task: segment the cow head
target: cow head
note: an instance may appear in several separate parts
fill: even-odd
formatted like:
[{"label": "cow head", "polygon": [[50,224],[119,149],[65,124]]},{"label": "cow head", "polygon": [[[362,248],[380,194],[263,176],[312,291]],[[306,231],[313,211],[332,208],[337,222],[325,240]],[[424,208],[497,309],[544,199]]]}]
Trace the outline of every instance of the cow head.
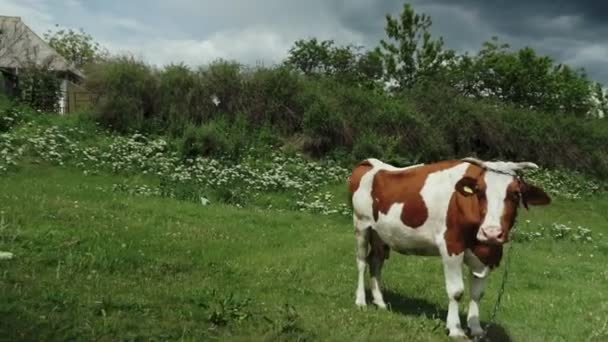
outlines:
[{"label": "cow head", "polygon": [[465,224],[477,228],[476,239],[481,242],[489,244],[502,244],[508,241],[509,232],[514,224],[519,205],[523,205],[527,210],[530,205],[548,205],[552,200],[541,188],[525,182],[518,172],[528,168],[539,168],[536,164],[528,162],[487,162],[472,158],[467,158],[463,160],[479,167],[477,172],[468,173],[456,183],[456,202]]}]

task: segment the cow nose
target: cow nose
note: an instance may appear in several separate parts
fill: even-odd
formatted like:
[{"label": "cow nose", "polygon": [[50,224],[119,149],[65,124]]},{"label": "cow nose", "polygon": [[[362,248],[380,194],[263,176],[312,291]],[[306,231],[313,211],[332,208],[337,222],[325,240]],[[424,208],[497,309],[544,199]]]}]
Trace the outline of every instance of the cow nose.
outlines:
[{"label": "cow nose", "polygon": [[497,228],[491,227],[493,228],[482,228],[479,230],[478,239],[479,240],[484,242],[493,243],[499,244],[504,242],[503,239],[504,235],[502,230],[501,228]]}]

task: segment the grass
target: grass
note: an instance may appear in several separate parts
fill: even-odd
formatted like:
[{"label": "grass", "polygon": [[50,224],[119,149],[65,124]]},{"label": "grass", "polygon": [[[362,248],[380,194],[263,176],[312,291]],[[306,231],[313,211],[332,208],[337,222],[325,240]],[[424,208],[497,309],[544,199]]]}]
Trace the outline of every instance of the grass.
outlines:
[{"label": "grass", "polygon": [[[38,164],[25,164],[17,171],[0,177],[0,250],[14,252],[17,258],[0,263],[0,340],[269,340],[354,340],[447,341],[444,330],[447,302],[439,259],[390,255],[383,277],[385,295],[392,311],[358,310],[353,303],[356,278],[353,231],[350,218],[337,215],[323,216],[302,212],[254,208],[241,209],[221,204],[203,206],[168,198],[131,196],[110,190],[113,184],[128,181],[132,178],[104,173],[84,177],[81,170]],[[591,228],[595,235],[592,244],[547,238],[514,243],[506,292],[492,336],[515,341],[600,341],[608,339],[608,292],[604,291],[608,277],[608,246],[598,233],[608,234],[608,197],[572,200],[557,199],[552,206],[521,214],[519,230],[533,229],[534,225],[566,222]],[[491,277],[482,305],[482,319],[488,319],[498,291],[503,267]],[[463,303],[460,313],[467,314]]]}]

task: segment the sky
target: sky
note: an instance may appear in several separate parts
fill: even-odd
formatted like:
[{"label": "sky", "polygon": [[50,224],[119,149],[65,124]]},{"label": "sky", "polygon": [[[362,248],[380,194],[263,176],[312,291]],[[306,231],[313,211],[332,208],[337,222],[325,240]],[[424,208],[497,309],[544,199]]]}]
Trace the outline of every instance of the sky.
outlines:
[{"label": "sky", "polygon": [[[0,15],[20,16],[25,23],[41,35],[56,25],[69,28],[82,28],[113,53],[128,52],[152,64],[161,65],[183,62],[193,66],[204,64],[219,58],[229,59],[252,65],[261,63],[268,65],[280,62],[297,39],[317,38],[334,40],[338,44],[352,43],[374,48],[384,36],[385,14],[399,15],[404,2],[396,0],[121,0],[0,0]],[[558,62],[585,69],[589,77],[604,84],[608,84],[608,1],[598,0],[409,0],[417,12],[429,14],[433,21],[432,32],[434,36],[444,38],[446,47],[461,52],[477,52],[482,43],[495,36],[515,47],[531,46],[540,53],[551,56]]]}]

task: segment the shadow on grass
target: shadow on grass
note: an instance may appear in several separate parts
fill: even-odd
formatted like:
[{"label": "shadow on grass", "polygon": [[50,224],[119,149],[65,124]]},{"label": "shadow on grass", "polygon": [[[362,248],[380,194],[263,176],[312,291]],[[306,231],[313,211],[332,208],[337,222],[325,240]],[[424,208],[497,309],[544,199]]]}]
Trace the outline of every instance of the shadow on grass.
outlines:
[{"label": "shadow on grass", "polygon": [[[413,316],[424,316],[432,318],[438,318],[445,321],[447,314],[447,300],[446,298],[445,308],[429,302],[424,299],[406,296],[400,293],[395,292],[386,288],[383,292],[384,298],[391,311],[404,315]],[[511,342],[512,340],[505,328],[499,324],[495,323],[489,327],[486,338],[482,341],[503,342]],[[466,315],[460,314],[461,321],[466,327]],[[481,324],[483,328],[487,327],[489,322],[482,320]]]}]

